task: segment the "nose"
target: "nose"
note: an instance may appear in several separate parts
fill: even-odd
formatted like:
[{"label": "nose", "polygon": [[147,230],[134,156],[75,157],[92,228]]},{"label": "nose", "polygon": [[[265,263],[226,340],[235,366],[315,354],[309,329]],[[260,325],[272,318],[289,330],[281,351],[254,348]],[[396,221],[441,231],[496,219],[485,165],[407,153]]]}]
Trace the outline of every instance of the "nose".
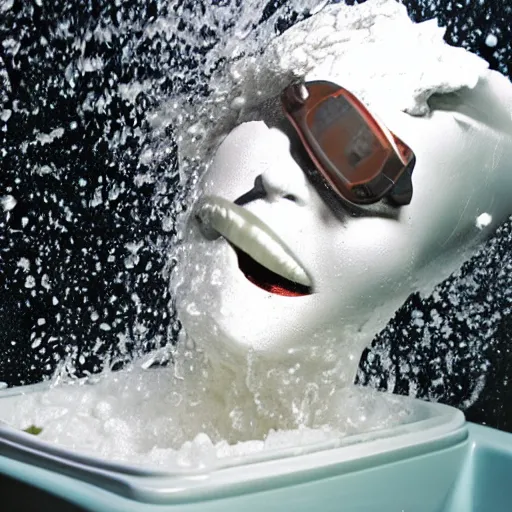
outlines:
[{"label": "nose", "polygon": [[262,176],[258,175],[255,180],[253,188],[236,199],[234,203],[240,206],[242,206],[252,201],[265,198],[267,196],[267,192],[263,186],[262,180]]},{"label": "nose", "polygon": [[280,199],[288,199],[302,205],[306,204],[309,199],[309,189],[306,177],[303,171],[290,152],[290,139],[283,133],[274,129],[271,130],[273,138],[283,140],[276,140],[276,145],[270,145],[269,151],[274,150],[271,165],[268,165],[265,170],[261,175],[261,183],[267,194],[270,201],[276,201]]},{"label": "nose", "polygon": [[262,186],[266,193],[266,195],[270,201],[276,201],[282,199],[284,199],[292,201],[302,205],[306,204],[309,196],[309,192],[306,185],[305,180],[298,179],[296,180],[290,180],[280,174],[278,168],[274,171],[267,171],[260,176]]},{"label": "nose", "polygon": [[273,128],[265,134],[265,153],[260,162],[263,172],[256,177],[253,188],[235,200],[236,204],[243,205],[255,200],[264,198],[270,201],[276,201],[284,199],[292,201],[300,205],[305,205],[309,199],[309,189],[305,174],[290,152],[290,139],[282,132]]},{"label": "nose", "polygon": [[258,199],[262,199],[267,198],[272,201],[283,199],[292,201],[302,205],[306,204],[309,193],[306,183],[297,183],[281,180],[272,173],[268,171],[256,177],[253,188],[236,199],[233,203],[242,206]]}]

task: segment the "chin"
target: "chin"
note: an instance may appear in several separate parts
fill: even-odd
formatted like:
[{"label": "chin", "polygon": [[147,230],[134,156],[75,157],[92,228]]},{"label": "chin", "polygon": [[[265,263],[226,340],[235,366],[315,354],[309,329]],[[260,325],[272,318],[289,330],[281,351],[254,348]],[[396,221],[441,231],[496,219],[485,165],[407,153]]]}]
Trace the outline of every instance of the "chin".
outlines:
[{"label": "chin", "polygon": [[210,360],[234,360],[236,364],[247,359],[250,354],[276,360],[286,357],[288,350],[301,343],[297,336],[297,326],[300,322],[301,309],[297,303],[283,307],[283,298],[273,296],[237,275],[229,275],[229,270],[224,268],[223,279],[231,281],[231,285],[218,290],[218,294],[213,294],[211,289],[202,293],[201,288],[196,286],[185,296],[180,297],[181,304],[177,309],[187,335],[201,351],[205,352]]},{"label": "chin", "polygon": [[210,356],[223,358],[231,354],[238,359],[252,353],[257,353],[274,358],[281,358],[288,349],[301,342],[296,333],[304,331],[305,312],[312,310],[317,298],[314,294],[301,296],[281,287],[278,294],[268,290],[269,279],[267,274],[260,277],[259,270],[243,259],[237,251],[224,240],[206,241],[192,228],[188,234],[183,253],[180,257],[180,263],[176,273],[175,293],[178,315],[187,335],[202,350]]},{"label": "chin", "polygon": [[[219,288],[219,292],[214,299],[208,283],[204,283],[205,291],[198,287],[193,288],[187,285],[189,293],[181,299],[179,314],[186,333],[211,364],[218,368],[232,368],[236,373],[247,372],[252,364],[261,363],[264,371],[281,366],[290,368],[298,363],[305,369],[328,368],[340,363],[344,367],[343,360],[346,356],[357,363],[360,354],[354,345],[352,351],[343,340],[348,339],[354,341],[357,335],[357,325],[351,324],[342,326],[327,320],[322,313],[329,310],[329,302],[321,293],[303,297],[286,297],[276,296],[262,290],[229,268],[224,268],[223,279],[231,281],[231,285]],[[205,298],[198,304],[197,297]],[[188,304],[195,304],[192,311]]]}]

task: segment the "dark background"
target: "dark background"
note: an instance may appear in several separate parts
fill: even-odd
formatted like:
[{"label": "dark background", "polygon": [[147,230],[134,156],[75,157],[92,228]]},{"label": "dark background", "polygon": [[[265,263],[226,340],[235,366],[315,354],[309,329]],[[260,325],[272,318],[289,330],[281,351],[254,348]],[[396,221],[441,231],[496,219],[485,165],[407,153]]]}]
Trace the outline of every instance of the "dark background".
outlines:
[{"label": "dark background", "polygon": [[[10,8],[0,12],[0,198],[11,194],[17,202],[14,208],[0,211],[0,381],[13,385],[32,384],[71,361],[79,376],[100,369],[105,355],[110,355],[109,364],[120,365],[135,354],[164,345],[180,331],[173,313],[164,267],[169,264],[166,249],[174,243],[175,227],[166,221],[179,205],[180,188],[172,142],[173,126],[168,126],[161,156],[150,163],[141,156],[146,147],[157,144],[145,121],[145,114],[171,94],[190,91],[207,95],[210,69],[205,66],[205,55],[230,24],[204,24],[198,32],[187,20],[207,15],[228,2],[175,2],[173,9],[161,2],[127,1],[116,7],[113,1],[38,1],[14,0]],[[363,356],[358,377],[359,383],[448,403],[464,409],[470,420],[512,431],[512,404],[510,339],[512,333],[511,226],[507,223],[476,257],[425,301],[414,295]],[[493,1],[405,1],[413,18],[418,21],[436,16],[447,28],[446,41],[466,47],[484,57],[493,68],[511,76],[511,8],[499,0]],[[285,4],[284,13],[275,23],[280,32],[308,13],[295,13],[292,2],[269,1],[260,23]],[[143,37],[147,23],[177,12],[183,19],[174,29],[151,38]],[[123,94],[123,86],[150,81],[134,96]],[[488,34],[497,36],[497,47],[486,45]]]}]

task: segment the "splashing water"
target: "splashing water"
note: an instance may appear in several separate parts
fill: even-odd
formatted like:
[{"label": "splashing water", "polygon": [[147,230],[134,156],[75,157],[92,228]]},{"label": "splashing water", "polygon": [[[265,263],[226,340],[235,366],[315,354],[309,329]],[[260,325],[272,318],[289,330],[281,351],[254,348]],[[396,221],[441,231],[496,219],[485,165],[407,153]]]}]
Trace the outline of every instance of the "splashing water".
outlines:
[{"label": "splashing water", "polygon": [[[146,6],[103,6],[92,18],[89,6],[42,11],[37,3],[21,7],[27,20],[39,15],[48,20],[48,33],[35,45],[35,35],[20,29],[6,38],[0,68],[0,118],[7,134],[20,127],[1,151],[8,168],[6,192],[1,192],[5,223],[21,240],[5,240],[18,281],[30,294],[17,299],[38,311],[29,333],[34,371],[43,366],[45,375],[54,374],[54,383],[107,368],[117,368],[155,348],[143,363],[147,367],[181,357],[175,371],[178,377],[197,371],[189,356],[178,355],[173,346],[180,330],[167,284],[178,259],[183,215],[194,198],[194,187],[216,143],[234,121],[221,115],[227,106],[206,100],[213,97],[222,99],[236,78],[229,74],[227,64],[262,50],[268,41],[301,18],[322,9],[326,2],[304,0],[278,9],[265,2],[152,2]],[[436,398],[446,395],[444,378],[461,357],[467,359],[472,385],[462,393],[466,407],[473,403],[485,381],[488,362],[485,354],[509,309],[487,314],[490,295],[507,305],[510,299],[501,284],[483,295],[488,274],[484,265],[469,264],[424,302],[414,299],[400,336],[406,339],[418,332],[417,353],[413,361],[394,355],[384,341],[397,335],[396,321],[379,338],[365,361],[380,359],[360,380],[382,388],[381,378],[387,377],[386,389]],[[244,423],[244,412],[233,409],[225,431],[216,431],[214,425],[202,425],[195,438],[208,429],[213,441],[262,438],[269,428],[265,422],[252,431]],[[26,47],[41,51],[34,65],[34,81],[26,89],[41,87],[45,93],[12,99],[20,78],[9,64],[16,55],[23,60]],[[509,263],[497,262],[510,235],[506,228],[477,256],[477,261],[488,262],[496,275],[493,284],[508,279]],[[439,392],[432,392],[421,377],[422,348],[436,345],[445,352],[430,364],[439,381]],[[37,200],[45,209],[32,209],[18,174],[26,165],[40,186]],[[60,98],[69,100],[69,111],[59,118],[44,117],[32,126],[35,111],[59,104]],[[107,421],[108,399],[94,413],[114,439],[126,426]],[[160,397],[162,406],[179,408],[186,395],[164,388],[168,394]],[[173,428],[161,417],[152,429],[156,445]],[[11,338],[5,359],[18,358],[24,332]],[[3,2],[0,7],[4,27],[19,14],[13,10],[13,2]],[[307,403],[299,401],[299,423],[317,427],[321,423],[310,420]],[[173,430],[173,449],[191,439],[181,428]],[[141,400],[154,399],[150,386],[143,386],[146,373],[139,380]],[[79,240],[70,235],[77,223],[84,228]],[[54,63],[54,72],[48,76],[43,59]],[[43,239],[49,240],[34,252],[34,239]],[[389,416],[376,422],[380,427],[392,424]],[[248,380],[256,394],[261,382]],[[114,276],[105,287],[101,286],[105,275]],[[67,283],[68,269],[74,269],[73,280]],[[298,424],[276,423],[285,430]],[[218,444],[215,450],[229,452],[225,445]],[[176,145],[183,149],[177,161]],[[394,410],[398,418],[407,412]],[[155,456],[165,460],[165,451]],[[80,277],[80,268],[89,275]]]},{"label": "splashing water", "polygon": [[[51,390],[21,398],[9,422],[21,429],[26,422],[42,424],[42,438],[109,457],[132,459],[135,452],[142,458],[164,463],[179,449],[178,458],[194,458],[188,451],[206,453],[215,449],[218,457],[233,454],[228,443],[257,443],[239,447],[235,454],[279,445],[341,437],[355,431],[381,429],[407,420],[409,413],[390,399],[370,397],[360,401],[357,391],[345,390],[346,413],[334,429],[328,427],[328,397],[333,391],[333,380],[325,391],[312,384],[305,387],[305,396],[296,396],[295,386],[304,380],[300,368],[262,368],[257,360],[247,359],[247,376],[234,376],[221,398],[208,391],[209,374],[199,355],[183,341],[172,347],[180,328],[173,311],[172,297],[166,289],[156,310],[145,309],[152,273],[167,282],[179,257],[182,218],[194,196],[194,187],[217,141],[234,123],[226,101],[239,79],[240,67],[230,69],[229,64],[256,53],[289,24],[307,14],[320,11],[326,2],[304,0],[294,4],[294,12],[285,7],[270,13],[265,2],[215,4],[200,7],[201,17],[191,5],[181,2],[152,4],[151,11],[131,8],[102,11],[94,23],[77,23],[82,15],[87,18],[87,6],[78,14],[69,12],[52,20],[53,49],[60,40],[69,50],[62,62],[52,54],[58,69],[47,81],[47,96],[34,99],[45,104],[56,94],[71,98],[74,108],[64,126],[48,122],[45,128],[26,129],[19,144],[24,161],[34,166],[35,175],[49,185],[42,190],[42,201],[50,206],[48,224],[66,234],[82,215],[88,215],[91,230],[84,230],[82,241],[66,235],[57,244],[57,261],[61,266],[73,265],[73,246],[77,244],[82,258],[99,254],[92,247],[105,246],[106,261],[98,258],[88,279],[58,286],[58,273],[47,268],[37,257],[22,256],[16,265],[34,299],[48,291],[56,308],[75,293],[79,304],[56,322],[71,324],[74,316],[86,317],[93,329],[73,334],[63,343],[62,332],[50,333],[49,313],[40,313],[30,336],[31,349],[38,352],[37,361],[53,373]],[[77,134],[86,131],[92,153],[99,152],[105,172],[93,177],[87,167],[78,169],[58,160],[59,148],[65,148],[67,158],[81,158],[88,145],[80,145]],[[117,269],[107,309],[90,291],[91,278],[99,280],[103,267],[110,264]],[[20,237],[31,238],[22,231],[35,220],[17,212],[15,179],[3,201],[8,223],[20,228]],[[105,214],[114,222],[123,220],[123,209],[137,227],[149,225],[151,229],[121,233],[115,244],[100,231],[112,227],[99,219]],[[28,99],[26,108],[7,97],[5,101],[15,122],[28,123]],[[152,349],[152,354],[120,374],[109,372]],[[172,360],[174,380],[169,371],[144,370]],[[106,368],[103,376],[89,378],[90,387],[76,378]],[[51,222],[54,208],[64,210],[66,223]],[[10,146],[6,156],[16,169],[22,162]],[[161,316],[163,329],[151,330],[153,317]],[[116,338],[115,348],[104,347],[105,334]],[[147,254],[151,251],[163,254],[156,267]],[[16,75],[8,67],[2,76],[11,85]],[[70,187],[74,193],[65,200],[59,197],[63,187]],[[275,432],[300,428],[293,436]],[[145,203],[132,190],[145,190]],[[116,64],[120,59],[124,75],[118,76]],[[76,193],[83,209],[71,203]],[[268,396],[269,383],[279,392]],[[33,15],[38,8],[32,4],[26,14]],[[113,179],[109,169],[122,169]],[[249,391],[255,400],[242,400]],[[313,413],[314,404],[325,403]],[[12,53],[20,51],[13,42]],[[123,300],[129,294],[129,307]],[[14,15],[7,5],[7,15]]]},{"label": "splashing water", "polygon": [[[508,387],[508,371],[500,369],[507,366],[510,349],[507,342],[509,334],[512,297],[512,256],[509,249],[512,239],[512,221],[510,218],[469,262],[436,288],[431,296],[426,298],[411,297],[384,331],[379,335],[363,357],[358,376],[358,382],[389,391],[452,404],[465,410],[474,406],[487,382],[504,390]],[[498,365],[495,361],[497,356],[501,361]],[[397,343],[389,343],[394,339],[398,339]]]},{"label": "splashing water", "polygon": [[[106,364],[118,367],[136,355],[163,346],[177,337],[180,327],[174,313],[167,277],[176,263],[173,251],[179,240],[179,218],[193,198],[191,192],[205,162],[204,127],[198,122],[212,114],[207,100],[212,91],[229,85],[211,77],[221,74],[227,62],[258,50],[272,37],[319,5],[317,0],[295,2],[293,9],[260,2],[190,2],[180,1],[101,3],[96,6],[58,1],[42,8],[39,3],[1,2],[0,121],[2,176],[0,231],[5,294],[10,298],[0,308],[2,358],[0,371],[12,384],[24,384],[51,375],[57,366],[79,376],[100,370]],[[185,139],[190,143],[178,162],[175,147]],[[36,323],[42,317],[48,318],[45,325]]]}]

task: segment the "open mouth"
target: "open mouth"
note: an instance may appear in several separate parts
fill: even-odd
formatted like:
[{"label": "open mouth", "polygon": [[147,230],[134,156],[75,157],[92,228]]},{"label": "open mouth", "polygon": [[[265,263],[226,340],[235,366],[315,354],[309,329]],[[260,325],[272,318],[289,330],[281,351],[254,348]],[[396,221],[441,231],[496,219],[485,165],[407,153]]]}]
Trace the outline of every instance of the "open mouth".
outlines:
[{"label": "open mouth", "polygon": [[264,223],[252,213],[244,208],[217,196],[209,196],[201,199],[196,210],[196,218],[200,225],[202,233],[209,239],[214,239],[221,235],[229,242],[237,254],[239,267],[247,279],[255,285],[269,292],[283,296],[294,297],[308,295],[313,293],[313,281],[298,259],[282,240]]},{"label": "open mouth", "polygon": [[292,297],[308,295],[312,293],[312,288],[292,281],[291,281],[268,269],[256,261],[248,254],[233,246],[238,258],[239,267],[247,279],[257,286],[267,291],[278,295]]}]

